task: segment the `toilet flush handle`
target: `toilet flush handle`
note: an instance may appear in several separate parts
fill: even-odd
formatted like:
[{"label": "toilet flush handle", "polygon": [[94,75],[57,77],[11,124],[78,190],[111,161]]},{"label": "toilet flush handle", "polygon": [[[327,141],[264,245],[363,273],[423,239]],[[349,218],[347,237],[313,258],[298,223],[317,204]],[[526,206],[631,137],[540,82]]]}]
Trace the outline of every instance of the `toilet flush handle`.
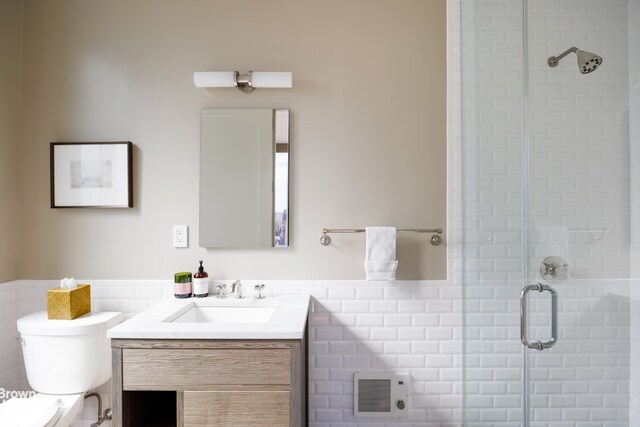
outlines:
[{"label": "toilet flush handle", "polygon": [[16,340],[17,341],[23,346],[25,345],[25,340],[21,337],[17,337]]}]

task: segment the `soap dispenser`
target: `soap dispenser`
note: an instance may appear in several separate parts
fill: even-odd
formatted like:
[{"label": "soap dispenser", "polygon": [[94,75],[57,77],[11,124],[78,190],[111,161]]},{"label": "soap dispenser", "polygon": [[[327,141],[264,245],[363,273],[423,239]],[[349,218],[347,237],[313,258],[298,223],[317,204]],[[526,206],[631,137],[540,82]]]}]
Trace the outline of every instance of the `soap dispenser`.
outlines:
[{"label": "soap dispenser", "polygon": [[204,269],[202,260],[199,260],[200,265],[198,268],[198,272],[193,275],[193,297],[208,297],[209,284],[208,273]]}]

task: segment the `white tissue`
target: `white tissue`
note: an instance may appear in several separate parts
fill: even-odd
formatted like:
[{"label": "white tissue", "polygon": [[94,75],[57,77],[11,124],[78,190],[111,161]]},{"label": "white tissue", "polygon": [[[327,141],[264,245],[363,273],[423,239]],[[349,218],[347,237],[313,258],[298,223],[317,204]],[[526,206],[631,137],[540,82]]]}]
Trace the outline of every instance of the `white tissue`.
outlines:
[{"label": "white tissue", "polygon": [[68,278],[66,277],[60,281],[60,288],[65,289],[75,289],[77,286],[76,282],[74,278]]}]

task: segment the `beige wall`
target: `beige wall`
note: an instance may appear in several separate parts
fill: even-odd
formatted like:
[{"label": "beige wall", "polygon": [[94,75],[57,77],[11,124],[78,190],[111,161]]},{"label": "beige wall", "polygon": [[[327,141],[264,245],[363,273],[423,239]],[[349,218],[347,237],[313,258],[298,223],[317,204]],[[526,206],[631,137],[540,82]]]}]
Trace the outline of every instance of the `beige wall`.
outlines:
[{"label": "beige wall", "polygon": [[[324,0],[217,1],[123,0],[26,0],[24,11],[23,115],[21,176],[23,180],[21,278],[55,278],[67,275],[92,278],[170,278],[174,271],[194,270],[202,258],[210,275],[217,278],[312,279],[363,279],[364,235],[335,235],[333,246],[323,247],[318,243],[322,227],[361,227],[372,225],[427,228],[446,225],[445,92],[445,0]],[[290,108],[292,113],[291,248],[284,250],[207,250],[198,246],[198,181],[199,113],[202,108],[255,108]],[[135,208],[118,210],[80,209],[53,210],[49,208],[49,141],[131,140],[134,144]],[[233,89],[207,90],[193,87],[192,72],[208,70],[292,70],[295,82],[293,90],[258,90],[247,96]],[[427,238],[403,235],[398,240],[399,279],[443,279],[446,274],[446,248],[429,246]],[[175,223],[190,225],[190,249],[173,249],[170,230]]]},{"label": "beige wall", "polygon": [[22,0],[3,0],[0,4],[0,228],[2,232],[0,239],[0,282],[19,278],[19,257],[20,237],[19,204],[20,200],[19,185],[19,142],[20,120],[20,73]]}]

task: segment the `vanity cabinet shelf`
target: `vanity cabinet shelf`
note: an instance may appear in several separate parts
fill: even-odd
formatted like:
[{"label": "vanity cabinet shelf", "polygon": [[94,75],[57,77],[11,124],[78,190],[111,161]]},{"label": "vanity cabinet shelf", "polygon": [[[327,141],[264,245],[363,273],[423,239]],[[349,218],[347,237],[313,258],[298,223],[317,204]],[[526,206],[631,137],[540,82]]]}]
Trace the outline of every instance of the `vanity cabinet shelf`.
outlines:
[{"label": "vanity cabinet shelf", "polygon": [[[112,339],[113,388],[113,427],[138,426],[150,410],[155,418],[164,411],[164,418],[161,424],[182,427],[218,426],[285,427],[302,427],[307,425],[307,391],[306,334],[302,340],[212,340],[150,339]],[[158,405],[149,405],[149,400],[157,397],[159,392],[163,403]]]}]

